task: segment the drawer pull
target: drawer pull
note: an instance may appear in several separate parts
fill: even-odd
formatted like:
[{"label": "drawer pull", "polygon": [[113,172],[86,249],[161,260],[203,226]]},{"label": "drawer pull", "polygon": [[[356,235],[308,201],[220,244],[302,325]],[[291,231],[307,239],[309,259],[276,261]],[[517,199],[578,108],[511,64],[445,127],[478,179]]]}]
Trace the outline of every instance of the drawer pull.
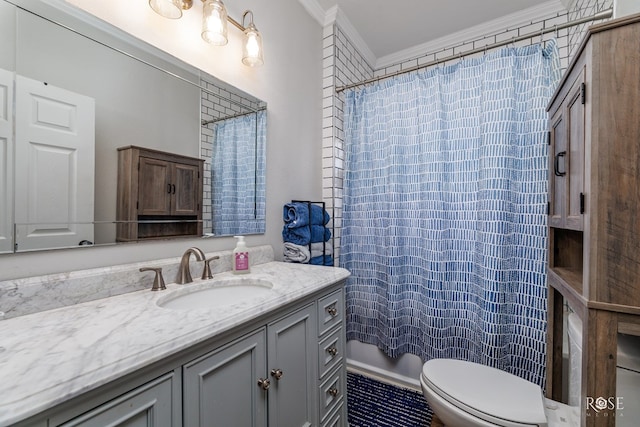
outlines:
[{"label": "drawer pull", "polygon": [[267,379],[259,378],[258,382],[257,383],[260,388],[265,391],[266,391],[269,389],[270,385],[270,381]]},{"label": "drawer pull", "polygon": [[334,388],[332,388],[328,390],[327,393],[333,397],[336,397],[339,393],[338,389]]},{"label": "drawer pull", "polygon": [[327,312],[330,316],[335,317],[339,311],[333,306],[325,308]]},{"label": "drawer pull", "polygon": [[283,371],[279,369],[272,369],[271,372],[271,376],[273,376],[276,380],[280,380],[283,375]]},{"label": "drawer pull", "polygon": [[329,348],[326,350],[332,357],[335,357],[338,353],[338,349],[334,346]]}]

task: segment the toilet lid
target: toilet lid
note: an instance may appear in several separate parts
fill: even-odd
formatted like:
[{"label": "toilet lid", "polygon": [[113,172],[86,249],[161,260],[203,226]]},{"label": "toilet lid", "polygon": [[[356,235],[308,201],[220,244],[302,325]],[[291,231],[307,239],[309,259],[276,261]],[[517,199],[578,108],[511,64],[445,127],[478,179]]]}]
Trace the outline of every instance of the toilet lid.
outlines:
[{"label": "toilet lid", "polygon": [[433,359],[424,364],[422,372],[422,380],[427,386],[444,399],[479,418],[492,422],[500,420],[527,425],[546,425],[546,418],[541,388],[534,384],[521,378],[501,370],[471,362],[449,359]]}]

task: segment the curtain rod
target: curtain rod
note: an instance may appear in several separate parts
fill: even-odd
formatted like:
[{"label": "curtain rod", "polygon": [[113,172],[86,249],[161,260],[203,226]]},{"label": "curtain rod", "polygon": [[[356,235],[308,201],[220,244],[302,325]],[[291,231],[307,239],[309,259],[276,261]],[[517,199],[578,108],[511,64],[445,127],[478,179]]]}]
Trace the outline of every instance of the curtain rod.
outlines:
[{"label": "curtain rod", "polygon": [[436,60],[423,64],[365,80],[357,83],[336,87],[336,94],[345,90],[372,83],[382,80],[436,65],[454,59],[458,59],[466,56],[511,44],[520,41],[528,39],[548,33],[553,32],[597,20],[610,18],[613,14],[613,7],[588,17],[582,18],[527,34],[467,51]]},{"label": "curtain rod", "polygon": [[255,114],[261,111],[267,110],[266,109],[266,107],[262,107],[255,110],[251,111],[247,113],[240,113],[220,118],[213,119],[209,120],[202,120],[201,123],[202,126],[205,126],[209,124],[217,122],[235,118],[251,114]]}]

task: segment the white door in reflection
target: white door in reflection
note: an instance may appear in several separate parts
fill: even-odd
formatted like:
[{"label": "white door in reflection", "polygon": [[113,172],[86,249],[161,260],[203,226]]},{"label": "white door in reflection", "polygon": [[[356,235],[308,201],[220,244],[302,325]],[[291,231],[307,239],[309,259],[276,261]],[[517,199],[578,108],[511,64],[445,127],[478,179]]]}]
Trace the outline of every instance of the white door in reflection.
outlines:
[{"label": "white door in reflection", "polygon": [[0,253],[13,252],[13,150],[13,79],[13,73],[0,68]]},{"label": "white door in reflection", "polygon": [[16,76],[15,96],[16,100],[15,145],[15,201],[16,251],[76,246],[80,244],[93,242],[94,199],[95,99],[20,76]]}]

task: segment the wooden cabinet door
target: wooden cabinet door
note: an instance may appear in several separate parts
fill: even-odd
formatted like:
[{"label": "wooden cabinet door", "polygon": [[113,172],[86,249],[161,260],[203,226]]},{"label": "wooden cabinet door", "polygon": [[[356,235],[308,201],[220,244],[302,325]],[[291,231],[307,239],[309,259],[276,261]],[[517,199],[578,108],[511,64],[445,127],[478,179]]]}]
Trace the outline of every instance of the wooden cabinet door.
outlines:
[{"label": "wooden cabinet door", "polygon": [[201,190],[199,184],[199,166],[180,164],[176,163],[173,168],[172,189],[172,215],[198,215],[200,207]]},{"label": "wooden cabinet door", "polygon": [[[549,226],[559,228],[565,228],[566,207],[567,183],[566,175],[561,175],[565,172],[557,169],[566,167],[567,128],[565,110],[561,107],[551,119],[550,124],[550,147],[549,180]],[[559,163],[562,162],[562,167]]]},{"label": "wooden cabinet door", "polygon": [[183,401],[184,427],[260,427],[267,426],[267,394],[270,390],[263,390],[258,384],[258,379],[266,379],[266,346],[265,329],[263,328],[183,366]]},{"label": "wooden cabinet door", "polygon": [[585,131],[586,124],[585,119],[585,93],[586,89],[584,77],[584,73],[575,81],[570,90],[567,99],[566,115],[568,120],[568,140],[567,144],[568,158],[567,172],[568,180],[568,194],[566,200],[566,228],[574,230],[583,230],[584,196],[584,165]]},{"label": "wooden cabinet door", "polygon": [[584,195],[583,191],[584,173],[585,116],[584,99],[584,74],[580,74],[573,84],[562,104],[554,112],[550,121],[550,134],[549,193],[549,226],[557,228],[563,228],[575,230],[583,230],[583,222]]},{"label": "wooden cabinet door", "polygon": [[171,163],[166,161],[150,158],[140,157],[139,168],[138,196],[139,208],[139,215],[170,215],[171,211],[171,205],[172,189],[170,181],[171,177]]},{"label": "wooden cabinet door", "polygon": [[317,349],[318,345],[317,330],[314,305],[310,305],[273,323],[268,326],[268,366],[271,383],[271,387],[269,391],[269,426],[290,427],[314,426],[318,425],[317,417]]}]

